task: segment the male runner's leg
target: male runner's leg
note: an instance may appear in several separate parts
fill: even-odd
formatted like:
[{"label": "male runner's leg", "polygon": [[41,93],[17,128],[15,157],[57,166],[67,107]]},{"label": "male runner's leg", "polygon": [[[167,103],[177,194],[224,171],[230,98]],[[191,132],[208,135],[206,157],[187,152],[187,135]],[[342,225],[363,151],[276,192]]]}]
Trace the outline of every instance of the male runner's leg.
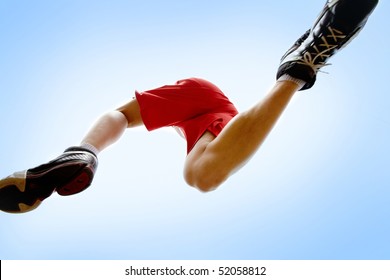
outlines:
[{"label": "male runner's leg", "polygon": [[295,43],[282,58],[277,74],[277,82],[265,99],[246,111],[236,116],[215,139],[207,132],[198,142],[187,158],[184,173],[187,182],[203,191],[209,191],[215,189],[233,173],[243,166],[254,154],[266,137],[286,107],[296,91],[307,89],[313,86],[317,73],[337,51],[344,47],[359,33],[366,23],[369,16],[377,5],[378,0],[328,0],[313,26],[300,38]]}]

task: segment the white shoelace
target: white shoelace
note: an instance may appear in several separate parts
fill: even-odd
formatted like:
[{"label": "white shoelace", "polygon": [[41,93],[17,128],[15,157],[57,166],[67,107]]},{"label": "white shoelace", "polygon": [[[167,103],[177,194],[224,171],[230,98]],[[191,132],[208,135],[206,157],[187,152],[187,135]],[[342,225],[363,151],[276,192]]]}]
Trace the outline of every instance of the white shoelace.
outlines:
[{"label": "white shoelace", "polygon": [[[307,52],[302,56],[304,57],[297,62],[311,67],[313,71],[318,72],[322,67],[330,65],[330,64],[324,62],[330,57],[330,51],[338,47],[338,41],[346,38],[346,36],[340,31],[334,28],[328,27],[330,33],[321,37],[323,43],[313,47],[315,51],[314,53]],[[322,51],[319,50],[319,47],[323,47],[326,48]],[[333,39],[334,44],[330,43],[330,39]],[[317,62],[318,58],[324,61]]]}]

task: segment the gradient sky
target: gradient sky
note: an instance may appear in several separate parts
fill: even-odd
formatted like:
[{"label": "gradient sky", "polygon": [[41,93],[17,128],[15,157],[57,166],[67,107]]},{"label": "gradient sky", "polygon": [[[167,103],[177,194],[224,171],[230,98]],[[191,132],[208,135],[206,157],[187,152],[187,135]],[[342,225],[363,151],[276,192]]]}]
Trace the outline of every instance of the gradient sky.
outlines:
[{"label": "gradient sky", "polygon": [[[182,176],[182,167],[185,157],[185,142],[170,128],[149,132],[142,128],[127,132],[119,142],[101,154],[98,171],[92,187],[77,196],[61,197],[55,194],[34,211],[23,215],[0,214],[0,259],[390,259],[390,112],[390,99],[386,84],[389,63],[387,27],[390,8],[389,1],[381,1],[366,27],[356,40],[331,60],[332,65],[319,74],[317,83],[312,90],[298,93],[265,143],[249,164],[213,193],[204,194],[186,186]],[[123,104],[133,97],[135,89],[143,90],[174,82],[179,79],[194,76],[208,79],[218,85],[242,111],[263,97],[272,85],[280,57],[303,32],[310,27],[325,1],[296,1],[252,0],[230,1],[191,0],[187,1],[63,0],[54,1],[0,0],[0,31],[1,37],[0,94],[0,177],[41,164],[56,156],[69,146],[77,144],[98,116]]]}]

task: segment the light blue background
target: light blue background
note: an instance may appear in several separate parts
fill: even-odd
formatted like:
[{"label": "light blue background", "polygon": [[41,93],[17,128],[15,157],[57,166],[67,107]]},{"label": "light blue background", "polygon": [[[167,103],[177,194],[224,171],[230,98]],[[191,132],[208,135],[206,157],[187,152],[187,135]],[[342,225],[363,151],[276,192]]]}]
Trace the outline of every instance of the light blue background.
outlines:
[{"label": "light blue background", "polygon": [[[92,187],[80,195],[69,197],[54,195],[35,211],[22,215],[0,214],[0,259],[390,259],[390,124],[388,78],[389,57],[388,20],[390,9],[389,1],[382,1],[359,37],[331,61],[333,65],[325,68],[313,90],[298,93],[274,130],[250,163],[215,192],[204,194],[187,187],[182,177],[182,167],[185,156],[185,143],[171,128],[149,133],[144,128],[128,131],[118,143],[101,154],[99,169]],[[97,117],[131,99],[135,89],[144,90],[193,76],[209,79],[223,89],[240,110],[245,110],[263,97],[272,85],[280,57],[305,30],[310,27],[325,1],[279,1],[269,0],[213,1],[207,0],[171,1],[86,1],[0,0],[1,61],[0,66],[0,132],[0,177],[40,164],[56,156],[69,146],[77,144]]]}]

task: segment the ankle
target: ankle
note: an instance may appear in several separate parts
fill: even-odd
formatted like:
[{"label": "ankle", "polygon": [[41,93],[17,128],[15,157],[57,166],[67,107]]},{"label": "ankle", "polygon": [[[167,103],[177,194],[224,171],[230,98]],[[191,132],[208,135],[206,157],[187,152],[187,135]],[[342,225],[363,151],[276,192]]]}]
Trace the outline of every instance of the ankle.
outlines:
[{"label": "ankle", "polygon": [[84,142],[82,142],[80,146],[81,148],[86,150],[92,153],[96,156],[100,153],[100,150],[94,146],[88,143]]},{"label": "ankle", "polygon": [[303,88],[305,86],[306,82],[302,80],[291,76],[287,74],[285,74],[278,78],[277,82],[284,82],[286,81],[291,82],[297,85],[298,87],[297,91]]}]

